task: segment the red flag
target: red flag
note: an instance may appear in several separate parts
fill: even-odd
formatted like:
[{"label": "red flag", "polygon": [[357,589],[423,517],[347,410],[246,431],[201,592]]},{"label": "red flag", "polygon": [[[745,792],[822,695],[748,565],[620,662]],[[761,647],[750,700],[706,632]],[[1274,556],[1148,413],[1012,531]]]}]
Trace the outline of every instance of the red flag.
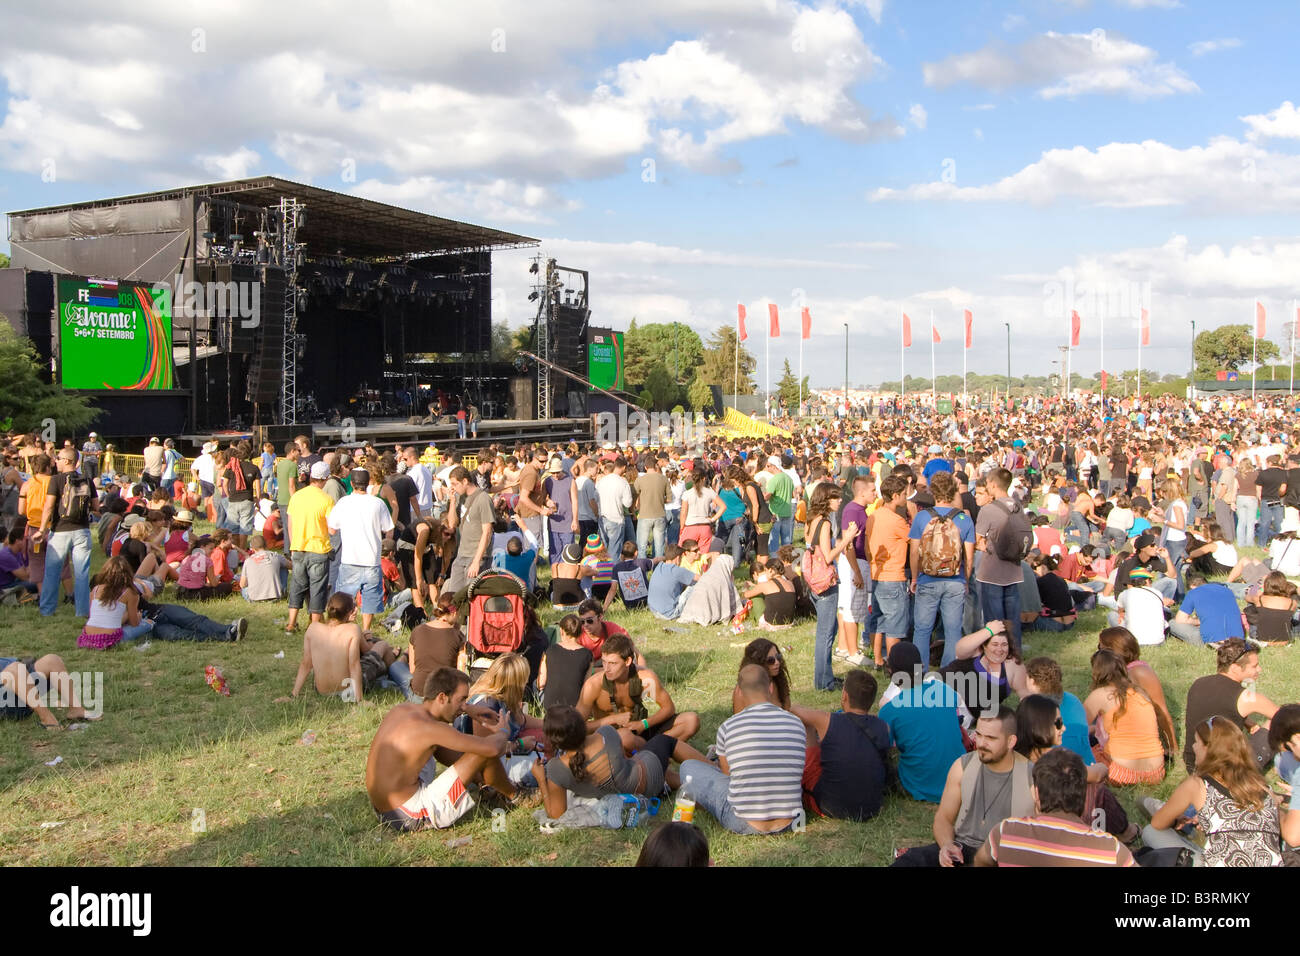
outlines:
[{"label": "red flag", "polygon": [[801,315],[802,326],[801,335],[802,339],[810,339],[811,335],[811,320],[809,307],[803,307]]},{"label": "red flag", "polygon": [[1078,312],[1072,310],[1071,315],[1071,337],[1070,346],[1077,347],[1080,343],[1081,320]]},{"label": "red flag", "polygon": [[1140,345],[1145,346],[1150,346],[1150,336],[1149,313],[1144,307],[1141,311],[1140,326]]},{"label": "red flag", "polygon": [[973,318],[973,314],[971,310],[964,310],[964,317],[965,339],[965,348],[969,349],[972,345]]},{"label": "red flag", "polygon": [[1102,369],[1101,374],[1101,389],[1105,391],[1107,384],[1107,380],[1108,376],[1106,371]]},{"label": "red flag", "polygon": [[936,327],[932,324],[931,328],[932,332],[932,339],[935,344],[941,343],[940,335]]},{"label": "red flag", "polygon": [[912,342],[910,319],[906,313],[902,313],[902,336],[903,340],[902,344],[904,348],[911,346]]},{"label": "red flag", "polygon": [[768,305],[769,315],[769,337],[779,337],[780,335],[778,308],[774,302]]},{"label": "red flag", "polygon": [[1264,307],[1261,302],[1256,301],[1255,305],[1256,321],[1256,329],[1255,338],[1260,339],[1265,337],[1266,333],[1265,329],[1266,325],[1266,312]]},{"label": "red flag", "polygon": [[745,324],[746,316],[746,307],[742,304],[738,304],[738,337],[740,342],[747,341],[747,333]]}]

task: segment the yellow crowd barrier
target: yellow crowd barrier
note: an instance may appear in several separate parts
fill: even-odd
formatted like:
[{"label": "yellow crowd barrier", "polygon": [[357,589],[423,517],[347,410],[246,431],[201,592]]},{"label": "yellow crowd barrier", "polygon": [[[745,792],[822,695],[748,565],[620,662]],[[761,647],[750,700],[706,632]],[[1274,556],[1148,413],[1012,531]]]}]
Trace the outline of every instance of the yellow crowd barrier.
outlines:
[{"label": "yellow crowd barrier", "polygon": [[740,412],[735,408],[727,406],[722,425],[728,430],[738,437],[764,438],[769,437],[789,437],[789,432],[769,423],[761,421]]}]

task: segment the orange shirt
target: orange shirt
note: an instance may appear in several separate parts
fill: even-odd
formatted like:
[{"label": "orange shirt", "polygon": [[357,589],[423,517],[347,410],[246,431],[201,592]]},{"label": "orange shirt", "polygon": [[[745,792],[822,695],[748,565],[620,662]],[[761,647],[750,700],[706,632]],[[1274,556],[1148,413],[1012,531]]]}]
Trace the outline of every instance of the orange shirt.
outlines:
[{"label": "orange shirt", "polygon": [[873,526],[869,541],[869,549],[872,565],[871,573],[873,581],[884,582],[904,581],[908,555],[910,523],[891,508],[882,507],[873,515]]},{"label": "orange shirt", "polygon": [[1105,716],[1104,724],[1108,735],[1107,750],[1112,759],[1133,761],[1162,756],[1163,752],[1155,709],[1152,703],[1134,688],[1129,690],[1124,714],[1117,722],[1114,717],[1116,711],[1112,711]]}]

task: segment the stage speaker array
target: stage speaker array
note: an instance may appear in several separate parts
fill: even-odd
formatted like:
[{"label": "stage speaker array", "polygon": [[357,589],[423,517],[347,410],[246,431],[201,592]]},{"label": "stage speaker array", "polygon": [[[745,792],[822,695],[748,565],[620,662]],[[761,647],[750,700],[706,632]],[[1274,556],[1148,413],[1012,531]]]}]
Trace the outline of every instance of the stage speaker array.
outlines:
[{"label": "stage speaker array", "polygon": [[283,351],[286,332],[286,308],[293,307],[293,290],[288,289],[283,270],[268,267],[264,270],[261,289],[261,304],[258,324],[252,331],[257,342],[252,350],[253,358],[249,371],[248,386],[248,400],[261,404],[274,402],[279,395],[283,384]]}]

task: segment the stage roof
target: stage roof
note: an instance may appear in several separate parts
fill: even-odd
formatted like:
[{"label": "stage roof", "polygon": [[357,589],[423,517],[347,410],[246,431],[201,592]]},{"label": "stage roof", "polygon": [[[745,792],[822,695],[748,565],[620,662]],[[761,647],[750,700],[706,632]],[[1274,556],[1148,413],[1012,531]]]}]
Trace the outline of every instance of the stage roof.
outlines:
[{"label": "stage roof", "polygon": [[305,223],[297,235],[314,256],[341,255],[359,258],[381,258],[423,253],[444,253],[474,249],[514,248],[539,245],[537,239],[414,211],[348,194],[268,176],[176,188],[170,190],[9,212],[9,216],[24,216],[198,196],[217,198],[257,207],[276,206],[282,197],[295,198],[306,205]]}]

